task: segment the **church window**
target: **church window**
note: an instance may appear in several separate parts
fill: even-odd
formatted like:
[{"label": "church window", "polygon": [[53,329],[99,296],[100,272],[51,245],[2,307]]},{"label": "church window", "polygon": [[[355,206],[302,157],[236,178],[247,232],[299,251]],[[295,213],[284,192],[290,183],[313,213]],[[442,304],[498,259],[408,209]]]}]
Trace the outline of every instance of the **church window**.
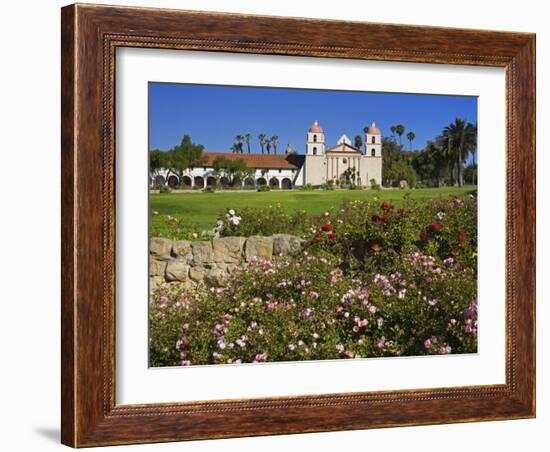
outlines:
[{"label": "church window", "polygon": [[374,147],[371,151],[371,156],[373,156],[374,158],[375,154],[375,150]]},{"label": "church window", "polygon": [[317,135],[313,135],[313,141],[316,142],[317,142]]},{"label": "church window", "polygon": [[372,144],[375,144],[375,138],[374,135],[371,139]]},{"label": "church window", "polygon": [[317,155],[317,148],[315,147],[313,147],[313,155]]}]

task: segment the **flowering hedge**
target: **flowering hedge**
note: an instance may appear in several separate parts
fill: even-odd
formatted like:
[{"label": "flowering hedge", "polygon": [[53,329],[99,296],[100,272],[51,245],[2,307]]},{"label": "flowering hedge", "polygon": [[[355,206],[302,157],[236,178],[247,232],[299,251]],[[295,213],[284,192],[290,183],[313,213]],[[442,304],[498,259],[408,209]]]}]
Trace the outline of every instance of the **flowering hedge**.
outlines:
[{"label": "flowering hedge", "polygon": [[[336,213],[311,218],[307,246],[302,255],[293,258],[279,257],[272,261],[254,260],[245,268],[238,268],[224,288],[197,287],[192,289],[164,288],[154,293],[150,313],[150,359],[153,366],[307,360],[459,353],[472,353],[477,351],[477,309],[476,198],[442,200],[420,206],[407,201],[399,210],[386,203],[353,202]],[[246,214],[240,213],[239,221],[230,223],[235,232],[247,219]]]},{"label": "flowering hedge", "polygon": [[154,293],[150,311],[150,365],[157,366],[307,360],[459,353],[472,353],[477,351],[477,204],[475,196],[450,198],[419,204],[407,199],[399,209],[387,202],[353,201],[334,211],[311,217],[299,212],[290,215],[277,206],[259,211],[226,212],[225,221],[216,225],[221,235],[246,235],[279,232],[281,223],[295,233],[298,228],[307,240],[303,254],[296,257],[275,257],[273,261],[255,260],[245,267],[236,269],[224,288],[210,288],[200,285],[194,288],[160,288]]},{"label": "flowering hedge", "polygon": [[396,208],[388,202],[381,203],[361,201],[354,201],[344,205],[338,212],[328,212],[313,218],[313,224],[321,224],[310,242],[310,251],[317,253],[324,251],[338,258],[343,265],[352,269],[367,271],[391,271],[399,264],[403,255],[418,252],[444,259],[451,256],[463,266],[476,269],[477,235],[477,200],[473,195],[462,198],[446,198],[427,203],[418,203],[406,197],[402,207]]}]

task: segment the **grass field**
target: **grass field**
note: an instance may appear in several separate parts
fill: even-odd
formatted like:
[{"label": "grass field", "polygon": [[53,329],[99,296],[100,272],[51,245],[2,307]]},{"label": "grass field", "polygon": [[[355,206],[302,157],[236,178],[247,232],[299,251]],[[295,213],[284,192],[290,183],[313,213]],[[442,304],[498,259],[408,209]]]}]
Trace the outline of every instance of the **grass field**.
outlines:
[{"label": "grass field", "polygon": [[464,195],[476,189],[476,186],[466,186],[461,188],[453,187],[427,189],[401,190],[397,189],[376,191],[370,190],[346,190],[324,191],[320,190],[308,191],[296,190],[263,192],[249,191],[231,191],[210,193],[190,192],[160,194],[154,193],[150,194],[151,233],[154,235],[164,231],[161,235],[170,236],[166,233],[177,224],[183,225],[198,232],[212,229],[216,221],[226,209],[233,209],[237,212],[244,207],[265,207],[278,203],[289,209],[303,210],[313,214],[339,207],[344,201],[363,200],[368,200],[376,197],[382,201],[386,200],[398,206],[403,200],[405,194],[410,193],[411,197],[420,201],[442,197]]}]

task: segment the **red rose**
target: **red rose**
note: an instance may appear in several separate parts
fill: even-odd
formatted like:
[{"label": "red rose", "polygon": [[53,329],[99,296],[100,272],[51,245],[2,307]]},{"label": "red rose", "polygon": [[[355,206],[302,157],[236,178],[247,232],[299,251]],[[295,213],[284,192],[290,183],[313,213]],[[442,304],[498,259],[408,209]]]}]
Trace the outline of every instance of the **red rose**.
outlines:
[{"label": "red rose", "polygon": [[401,215],[403,213],[403,209],[399,208],[401,209],[397,209],[396,212],[395,210],[396,214]]},{"label": "red rose", "polygon": [[383,202],[381,205],[382,210],[388,210],[392,208],[391,204],[387,202]]},{"label": "red rose", "polygon": [[380,249],[380,245],[377,243],[372,243],[370,247],[370,251],[374,253],[379,251]]},{"label": "red rose", "polygon": [[388,214],[384,214],[382,218],[383,218],[384,221],[388,221],[390,219],[390,215]]},{"label": "red rose", "polygon": [[460,233],[458,237],[458,240],[461,242],[465,242],[468,238],[468,236],[464,233]]},{"label": "red rose", "polygon": [[336,239],[337,237],[338,236],[334,233],[329,233],[331,234],[328,234],[329,239]]},{"label": "red rose", "polygon": [[425,231],[421,231],[419,234],[419,239],[422,241],[426,240],[426,238],[427,236]]},{"label": "red rose", "polygon": [[441,224],[439,223],[432,223],[430,226],[431,230],[434,232],[438,232],[441,228]]},{"label": "red rose", "polygon": [[381,224],[383,223],[383,219],[378,215],[373,215],[372,220],[373,221],[377,224]]},{"label": "red rose", "polygon": [[329,232],[333,230],[333,229],[332,225],[327,223],[328,224],[325,224],[321,227],[322,231],[327,232]]}]

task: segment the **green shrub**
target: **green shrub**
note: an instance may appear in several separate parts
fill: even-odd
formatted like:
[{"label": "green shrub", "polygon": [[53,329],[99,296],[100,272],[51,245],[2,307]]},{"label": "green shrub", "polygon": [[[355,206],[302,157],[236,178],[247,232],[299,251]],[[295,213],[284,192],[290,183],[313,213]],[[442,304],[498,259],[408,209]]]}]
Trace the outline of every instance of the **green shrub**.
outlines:
[{"label": "green shrub", "polygon": [[[457,259],[465,266],[473,266],[475,258],[471,257],[477,252],[477,199],[473,196],[462,198],[448,198],[420,204],[406,196],[403,207],[397,208],[388,202],[353,201],[344,206],[335,214],[314,216],[312,224],[319,228],[314,238],[308,243],[313,252],[324,251],[338,257],[346,267],[362,269],[375,267],[380,271],[391,271],[402,255],[414,252],[422,252],[443,259],[452,256]],[[322,233],[322,225],[330,225],[334,240],[326,240],[326,234]]]},{"label": "green shrub", "polygon": [[313,185],[310,183],[306,183],[308,184],[304,184],[300,189],[300,190],[307,191],[312,191],[313,189]]},{"label": "green shrub", "polygon": [[277,233],[287,233],[297,235],[303,235],[307,232],[311,233],[308,227],[314,219],[304,211],[286,209],[280,204],[275,204],[262,209],[252,208],[244,208],[235,213],[240,217],[237,225],[227,220],[227,212],[221,212],[219,219],[225,223],[221,231],[221,236],[240,236],[247,237],[253,235],[261,235],[268,236]]},{"label": "green shrub", "polygon": [[209,186],[205,188],[201,191],[204,193],[214,193],[215,191],[215,189],[213,187]]},{"label": "green shrub", "polygon": [[172,189],[167,185],[163,185],[161,188],[160,186],[159,193],[165,194],[163,193],[171,193],[172,191]]},{"label": "green shrub", "polygon": [[321,185],[321,189],[329,191],[331,191],[335,189],[335,185],[333,180],[328,180],[327,182]]},{"label": "green shrub", "polygon": [[257,192],[268,192],[270,191],[270,187],[267,185],[261,185],[257,187]]},{"label": "green shrub", "polygon": [[380,190],[381,188],[381,186],[377,183],[375,179],[373,178],[374,179],[370,179],[370,181],[371,189],[376,190]]}]

